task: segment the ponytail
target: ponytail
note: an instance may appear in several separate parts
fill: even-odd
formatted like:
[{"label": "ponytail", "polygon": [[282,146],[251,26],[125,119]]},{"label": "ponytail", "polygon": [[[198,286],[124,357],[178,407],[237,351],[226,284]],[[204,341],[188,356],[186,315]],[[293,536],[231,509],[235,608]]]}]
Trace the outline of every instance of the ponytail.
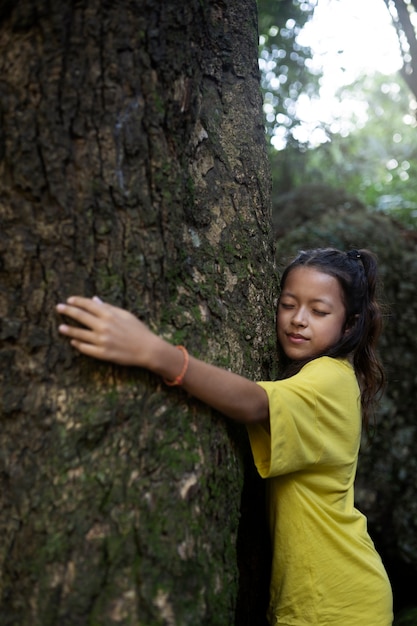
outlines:
[{"label": "ponytail", "polygon": [[385,384],[385,377],[383,368],[376,351],[378,341],[382,331],[382,314],[377,299],[377,264],[375,256],[365,248],[358,251],[364,270],[366,288],[362,307],[357,322],[360,321],[357,346],[353,353],[353,365],[358,378],[361,389],[361,400],[364,423],[368,435],[370,419],[373,415],[375,401],[381,393]]}]

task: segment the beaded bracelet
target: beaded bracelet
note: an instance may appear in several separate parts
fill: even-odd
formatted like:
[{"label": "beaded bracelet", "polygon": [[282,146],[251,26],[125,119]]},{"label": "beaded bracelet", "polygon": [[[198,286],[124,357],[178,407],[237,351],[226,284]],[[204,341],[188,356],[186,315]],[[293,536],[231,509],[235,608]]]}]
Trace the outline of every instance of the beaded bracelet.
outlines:
[{"label": "beaded bracelet", "polygon": [[180,386],[183,384],[184,378],[188,368],[189,362],[189,355],[187,350],[183,345],[174,346],[178,349],[182,351],[184,356],[184,361],[182,369],[179,375],[173,380],[168,380],[164,378],[163,380],[166,385],[171,386]]}]

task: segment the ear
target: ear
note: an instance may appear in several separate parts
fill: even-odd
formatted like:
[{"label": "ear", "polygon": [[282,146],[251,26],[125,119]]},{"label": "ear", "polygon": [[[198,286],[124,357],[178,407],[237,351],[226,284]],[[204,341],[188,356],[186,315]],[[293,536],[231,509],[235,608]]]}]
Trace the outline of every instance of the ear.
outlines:
[{"label": "ear", "polygon": [[351,316],[346,322],[344,332],[345,335],[351,332],[353,329],[359,317],[359,314],[358,314]]}]

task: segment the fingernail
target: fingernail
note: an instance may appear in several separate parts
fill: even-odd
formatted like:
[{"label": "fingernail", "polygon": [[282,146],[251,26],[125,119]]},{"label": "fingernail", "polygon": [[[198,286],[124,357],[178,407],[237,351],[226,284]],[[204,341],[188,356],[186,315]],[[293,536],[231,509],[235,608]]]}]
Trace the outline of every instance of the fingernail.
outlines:
[{"label": "fingernail", "polygon": [[63,311],[65,309],[65,305],[61,303],[57,304],[56,307],[57,311]]},{"label": "fingernail", "polygon": [[104,302],[97,296],[95,296],[91,299],[97,303],[101,304]]},{"label": "fingernail", "polygon": [[67,332],[68,328],[68,326],[66,325],[59,325],[58,329],[59,331],[59,332],[63,333]]}]

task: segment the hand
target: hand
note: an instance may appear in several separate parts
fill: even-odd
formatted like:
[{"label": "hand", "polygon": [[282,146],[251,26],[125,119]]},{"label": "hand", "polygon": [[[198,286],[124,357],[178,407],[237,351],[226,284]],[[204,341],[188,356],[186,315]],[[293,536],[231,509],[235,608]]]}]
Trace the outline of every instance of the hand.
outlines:
[{"label": "hand", "polygon": [[[120,364],[143,367],[168,380],[174,380],[184,366],[184,357],[181,351],[150,331],[147,326],[129,312],[102,302],[99,298],[70,297],[65,304],[57,304],[57,311],[81,324],[84,328],[63,324],[59,326],[59,332],[71,339],[71,345],[85,355]],[[209,364],[190,356],[183,387],[188,392],[231,418],[244,422],[263,422],[268,429],[269,406],[266,393],[259,385],[242,377]]]},{"label": "hand", "polygon": [[86,328],[81,328],[65,324],[59,325],[59,332],[71,339],[71,345],[80,352],[88,356],[124,365],[148,367],[154,344],[159,338],[151,332],[148,327],[132,314],[120,308],[105,303],[96,297],[92,299],[74,296],[69,298],[65,304],[58,304],[56,308],[59,313],[71,318]]}]

